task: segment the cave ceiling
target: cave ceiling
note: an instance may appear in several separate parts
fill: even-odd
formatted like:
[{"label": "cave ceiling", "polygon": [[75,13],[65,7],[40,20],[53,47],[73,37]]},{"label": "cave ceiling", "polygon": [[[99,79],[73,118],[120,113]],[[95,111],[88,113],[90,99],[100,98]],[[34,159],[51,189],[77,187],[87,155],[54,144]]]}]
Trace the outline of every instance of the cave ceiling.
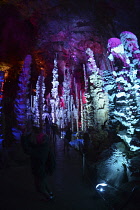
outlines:
[{"label": "cave ceiling", "polygon": [[[88,0],[84,1],[76,0],[30,0],[32,1],[24,0],[0,0],[0,7],[0,63],[5,63],[14,67],[11,71],[14,75],[21,63],[27,54],[32,54],[33,58],[33,67],[34,71],[43,68],[47,75],[51,75],[51,71],[53,67],[53,61],[56,56],[58,60],[59,72],[61,76],[65,64],[68,66],[75,66],[76,70],[82,68],[82,64],[86,62],[85,50],[88,46],[93,50],[99,67],[100,63],[99,60],[105,50],[107,44],[107,40],[111,37],[118,37],[121,32],[125,30],[131,31],[136,34],[139,40],[140,33],[138,21],[140,4],[137,0],[126,1],[114,0],[115,1],[107,0]],[[75,74],[79,72],[75,70]]]}]

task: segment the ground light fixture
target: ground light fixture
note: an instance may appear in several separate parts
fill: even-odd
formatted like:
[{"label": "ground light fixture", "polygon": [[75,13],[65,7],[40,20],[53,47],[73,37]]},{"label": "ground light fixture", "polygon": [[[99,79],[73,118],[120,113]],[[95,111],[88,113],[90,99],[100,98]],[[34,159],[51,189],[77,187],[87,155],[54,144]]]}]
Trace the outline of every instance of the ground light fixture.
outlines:
[{"label": "ground light fixture", "polygon": [[101,183],[96,185],[96,190],[101,191],[99,192],[104,192],[105,191],[105,187],[108,185],[105,183]]}]

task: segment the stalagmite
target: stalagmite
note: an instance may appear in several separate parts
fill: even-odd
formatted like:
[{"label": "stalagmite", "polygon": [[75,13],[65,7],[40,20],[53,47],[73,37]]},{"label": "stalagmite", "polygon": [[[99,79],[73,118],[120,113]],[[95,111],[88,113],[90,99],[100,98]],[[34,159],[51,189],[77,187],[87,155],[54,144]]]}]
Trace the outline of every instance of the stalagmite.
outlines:
[{"label": "stalagmite", "polygon": [[101,74],[100,76],[100,71],[98,67],[97,69],[96,63],[94,57],[93,51],[89,48],[86,51],[87,54],[89,58],[88,59],[87,68],[88,68],[90,73],[89,80],[89,91],[86,95],[88,103],[87,105],[88,113],[88,123],[89,127],[94,127],[97,129],[102,129],[100,128],[106,124],[107,124],[108,118],[108,98],[106,93],[104,92],[103,87],[103,80]]},{"label": "stalagmite", "polygon": [[[137,110],[138,106],[137,103],[136,86],[135,82],[137,79],[137,71],[135,68],[134,64],[130,62],[132,59],[132,54],[133,44],[131,44],[127,43],[127,38],[132,38],[136,38],[131,33],[127,36],[127,32],[122,32],[121,35],[121,40],[117,38],[112,38],[108,40],[108,49],[109,53],[110,53],[108,57],[114,64],[114,69],[112,73],[115,79],[116,83],[116,87],[114,87],[115,92],[115,97],[114,118],[120,123],[120,127],[118,131],[118,136],[126,142],[132,150],[138,149],[134,146],[132,146],[132,141],[135,134],[136,127],[140,127],[138,125],[138,114]],[[123,43],[121,41],[122,39]],[[129,39],[128,40],[130,43]],[[124,47],[122,46],[125,45]]]},{"label": "stalagmite", "polygon": [[45,98],[45,82],[44,84],[45,77],[43,76],[43,72],[41,72],[41,74],[38,78],[36,85],[36,94],[34,102],[33,116],[34,120],[34,124],[38,127],[44,128],[43,127],[43,126],[45,122],[46,109]]},{"label": "stalagmite", "polygon": [[19,89],[17,93],[17,98],[15,100],[15,111],[19,128],[19,129],[23,130],[28,119],[28,117],[27,110],[29,113],[29,110],[27,108],[27,104],[28,88],[30,76],[30,67],[32,60],[31,55],[27,55],[25,58],[24,63],[22,69],[22,71],[19,77],[19,85],[18,83]]}]

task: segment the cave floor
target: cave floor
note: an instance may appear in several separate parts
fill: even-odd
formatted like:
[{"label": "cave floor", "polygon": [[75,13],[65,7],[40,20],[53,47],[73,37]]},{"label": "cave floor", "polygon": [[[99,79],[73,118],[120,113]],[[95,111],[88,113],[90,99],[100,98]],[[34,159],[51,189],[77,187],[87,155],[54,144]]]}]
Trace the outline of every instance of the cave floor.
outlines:
[{"label": "cave floor", "polygon": [[[111,199],[106,201],[96,190],[94,186],[83,176],[83,167],[82,156],[74,148],[70,147],[69,151],[64,151],[64,147],[63,140],[58,137],[56,143],[55,147],[56,161],[56,169],[53,176],[48,177],[49,181],[52,186],[53,191],[55,195],[54,199],[50,201],[45,201],[41,195],[36,191],[33,181],[33,177],[30,170],[30,161],[28,156],[24,154],[20,145],[17,151],[14,156],[14,151],[12,154],[13,160],[9,163],[8,167],[2,168],[0,170],[0,209],[3,210],[53,210],[88,210],[92,209],[97,210],[107,210],[116,209],[120,210],[123,204],[120,194],[116,197],[116,203],[119,205],[113,206],[112,205]],[[136,203],[134,207],[132,202],[128,202],[123,209],[129,210],[133,209],[137,210]]]}]

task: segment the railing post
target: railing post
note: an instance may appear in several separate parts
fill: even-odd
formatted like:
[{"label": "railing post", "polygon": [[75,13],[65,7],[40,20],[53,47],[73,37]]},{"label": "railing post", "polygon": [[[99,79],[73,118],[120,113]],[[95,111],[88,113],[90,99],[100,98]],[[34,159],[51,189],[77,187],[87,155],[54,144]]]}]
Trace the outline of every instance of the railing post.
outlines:
[{"label": "railing post", "polygon": [[82,153],[82,161],[83,173],[83,179],[85,176],[85,153]]}]

